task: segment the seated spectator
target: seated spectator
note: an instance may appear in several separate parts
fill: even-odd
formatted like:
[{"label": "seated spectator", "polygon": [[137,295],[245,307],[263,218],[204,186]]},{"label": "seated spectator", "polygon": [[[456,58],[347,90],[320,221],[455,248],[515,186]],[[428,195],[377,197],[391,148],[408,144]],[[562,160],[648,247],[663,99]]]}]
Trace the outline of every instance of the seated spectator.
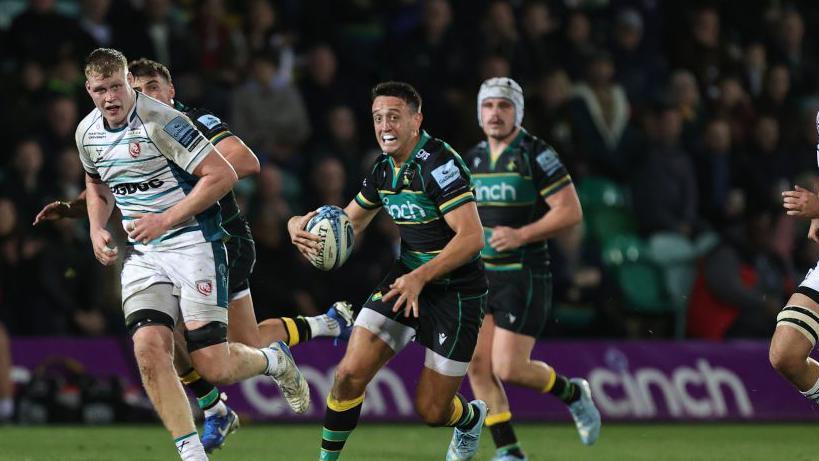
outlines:
[{"label": "seated spectator", "polygon": [[776,324],[776,317],[787,297],[794,290],[794,281],[783,261],[772,249],[773,213],[767,210],[753,210],[747,214],[738,228],[723,233],[722,242],[705,257],[702,263],[690,297],[688,316],[688,336],[709,339],[758,337],[766,338],[771,335]]},{"label": "seated spectator", "polygon": [[699,230],[697,181],[692,161],[688,153],[683,150],[679,144],[682,125],[679,112],[671,106],[660,104],[654,110],[655,126],[650,126],[650,135],[651,142],[648,155],[636,169],[633,181],[634,208],[642,233],[669,232],[678,233],[688,237],[692,236]]},{"label": "seated spectator", "polygon": [[299,162],[293,156],[309,136],[311,128],[304,104],[296,88],[288,84],[275,83],[277,60],[269,53],[263,52],[255,55],[252,60],[250,77],[245,84],[235,90],[232,99],[231,119],[233,131],[239,136],[261,157],[266,157],[283,166],[290,166],[291,162]]}]

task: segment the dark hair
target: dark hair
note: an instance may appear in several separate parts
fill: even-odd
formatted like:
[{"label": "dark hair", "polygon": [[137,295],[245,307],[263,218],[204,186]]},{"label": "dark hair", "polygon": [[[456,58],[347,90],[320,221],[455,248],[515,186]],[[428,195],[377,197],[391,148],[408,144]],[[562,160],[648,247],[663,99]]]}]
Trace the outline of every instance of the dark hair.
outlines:
[{"label": "dark hair", "polygon": [[371,100],[373,101],[380,96],[387,96],[396,97],[406,102],[410,109],[416,112],[421,112],[422,101],[421,97],[415,88],[411,85],[404,82],[389,81],[377,84],[371,91]]},{"label": "dark hair", "polygon": [[168,68],[164,65],[156,61],[145,58],[141,58],[130,62],[128,66],[130,71],[134,77],[143,77],[160,76],[166,79],[168,83],[172,83],[172,78]]}]

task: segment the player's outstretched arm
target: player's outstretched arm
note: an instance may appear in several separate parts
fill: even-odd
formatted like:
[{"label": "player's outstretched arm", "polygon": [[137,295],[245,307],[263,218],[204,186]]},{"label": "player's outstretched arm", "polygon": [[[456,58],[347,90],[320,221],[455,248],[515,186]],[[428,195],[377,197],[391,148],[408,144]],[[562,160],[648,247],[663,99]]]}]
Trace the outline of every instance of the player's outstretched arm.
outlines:
[{"label": "player's outstretched arm", "polygon": [[114,198],[112,193],[108,187],[99,179],[86,174],[86,195],[87,211],[90,224],[90,235],[95,256],[101,264],[107,266],[115,262],[117,257],[117,252],[116,248],[112,246],[112,235],[104,228],[114,208]]},{"label": "player's outstretched arm", "polygon": [[403,306],[405,318],[411,314],[415,317],[419,317],[418,298],[424,286],[430,281],[440,277],[466,263],[476,256],[484,247],[483,231],[475,202],[468,202],[445,214],[444,218],[448,226],[454,231],[455,235],[439,254],[426,263],[409,273],[396,279],[390,287],[390,291],[382,298],[385,302],[397,297],[393,307],[393,312],[398,312]]},{"label": "player's outstretched arm", "polygon": [[363,232],[380,210],[380,208],[371,209],[367,209],[359,205],[354,199],[346,206],[344,210],[353,227],[353,231],[356,236]]},{"label": "player's outstretched arm", "polygon": [[200,178],[189,194],[183,199],[167,210],[158,214],[133,215],[137,218],[129,228],[129,236],[133,239],[146,244],[162,235],[169,229],[176,225],[189,219],[214,204],[222,197],[230,191],[238,179],[236,174],[231,166],[218,152],[212,151],[197,165],[193,173]]},{"label": "player's outstretched arm", "polygon": [[546,197],[545,201],[549,206],[549,211],[536,221],[516,229],[504,226],[495,227],[488,243],[494,249],[500,252],[512,250],[529,243],[546,240],[563,230],[579,223],[582,219],[582,208],[574,186],[569,184],[553,194]]},{"label": "player's outstretched arm", "polygon": [[33,226],[40,224],[41,222],[59,220],[65,218],[69,218],[73,219],[83,217],[87,215],[86,200],[86,192],[84,189],[78,197],[70,201],[55,201],[48,204],[36,215]]},{"label": "player's outstretched arm", "polygon": [[815,219],[819,217],[819,196],[815,193],[799,186],[795,185],[793,190],[786,191],[782,192],[783,201],[783,205],[788,215],[803,218]]},{"label": "player's outstretched arm", "polygon": [[257,175],[260,171],[260,164],[256,155],[241,139],[234,135],[224,139],[218,143],[218,150],[222,155],[231,165],[240,179],[248,176]]}]

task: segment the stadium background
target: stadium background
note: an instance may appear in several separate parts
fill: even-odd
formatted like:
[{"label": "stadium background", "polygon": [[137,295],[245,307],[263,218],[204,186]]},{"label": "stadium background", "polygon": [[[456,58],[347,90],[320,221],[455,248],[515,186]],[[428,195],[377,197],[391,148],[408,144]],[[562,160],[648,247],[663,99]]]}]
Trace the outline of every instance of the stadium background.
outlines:
[{"label": "stadium background", "polygon": [[[119,306],[118,268],[106,269],[95,263],[83,220],[30,225],[35,214],[48,201],[74,198],[84,187],[73,136],[78,121],[93,107],[83,87],[82,58],[97,45],[118,48],[130,59],[146,56],[169,65],[180,101],[219,113],[262,160],[262,174],[239,184],[239,198],[255,234],[258,256],[252,288],[258,318],[323,312],[335,299],[364,300],[397,252],[397,233],[383,214],[361,239],[344,269],[326,274],[312,269],[288,244],[286,218],[324,204],[345,205],[377,152],[369,120],[369,87],[392,78],[413,83],[424,97],[424,128],[462,152],[482,138],[475,119],[475,95],[482,79],[507,74],[522,83],[526,96],[525,128],[554,145],[571,172],[585,210],[584,224],[551,241],[556,305],[536,355],[572,372],[601,375],[598,386],[610,401],[604,420],[800,420],[816,420],[817,412],[768,367],[765,348],[777,314],[792,289],[819,258],[817,247],[805,239],[807,224],[784,216],[779,193],[795,184],[816,188],[816,111],[819,106],[819,58],[816,53],[819,6],[816,2],[755,1],[557,0],[548,1],[206,0],[1,0],[0,5],[0,141],[6,147],[0,155],[0,320],[11,333],[18,421],[29,423],[150,419],[134,378]],[[516,411],[529,420],[567,421],[567,416],[535,395],[521,394]],[[385,393],[384,415],[370,409],[372,419],[404,420],[396,394]],[[328,342],[294,351],[298,359],[312,365]],[[245,411],[255,420],[281,416],[251,403]],[[102,349],[119,351],[122,373],[99,355]],[[419,365],[416,359],[392,364],[397,373]],[[316,373],[331,373],[332,364],[315,365]],[[765,450],[751,449],[745,459],[765,456]],[[316,378],[314,404],[324,401]],[[108,405],[126,410],[93,412]]]}]

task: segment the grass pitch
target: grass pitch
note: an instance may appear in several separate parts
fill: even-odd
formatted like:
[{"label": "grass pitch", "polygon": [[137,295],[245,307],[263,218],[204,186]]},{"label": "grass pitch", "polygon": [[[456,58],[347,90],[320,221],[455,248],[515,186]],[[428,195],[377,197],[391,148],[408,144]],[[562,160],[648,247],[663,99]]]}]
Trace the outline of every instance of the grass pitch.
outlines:
[{"label": "grass pitch", "polygon": [[[531,461],[581,461],[585,460],[604,461],[686,461],[705,460],[734,461],[773,460],[804,461],[817,459],[816,424],[736,424],[604,425],[600,441],[593,447],[582,447],[572,425],[550,425],[518,424],[516,431]],[[0,426],[0,461],[126,461],[179,460],[168,434],[158,424],[149,426],[110,426],[106,427],[56,426],[38,427]],[[418,425],[384,425],[362,424],[352,435],[341,457],[341,461],[367,461],[442,460],[452,431],[444,428],[433,429]],[[320,424],[300,425],[256,425],[243,427],[229,438],[224,448],[211,455],[212,461],[312,461],[317,460],[320,440]],[[489,431],[484,431],[481,448],[476,460],[489,461],[494,452]]]}]

